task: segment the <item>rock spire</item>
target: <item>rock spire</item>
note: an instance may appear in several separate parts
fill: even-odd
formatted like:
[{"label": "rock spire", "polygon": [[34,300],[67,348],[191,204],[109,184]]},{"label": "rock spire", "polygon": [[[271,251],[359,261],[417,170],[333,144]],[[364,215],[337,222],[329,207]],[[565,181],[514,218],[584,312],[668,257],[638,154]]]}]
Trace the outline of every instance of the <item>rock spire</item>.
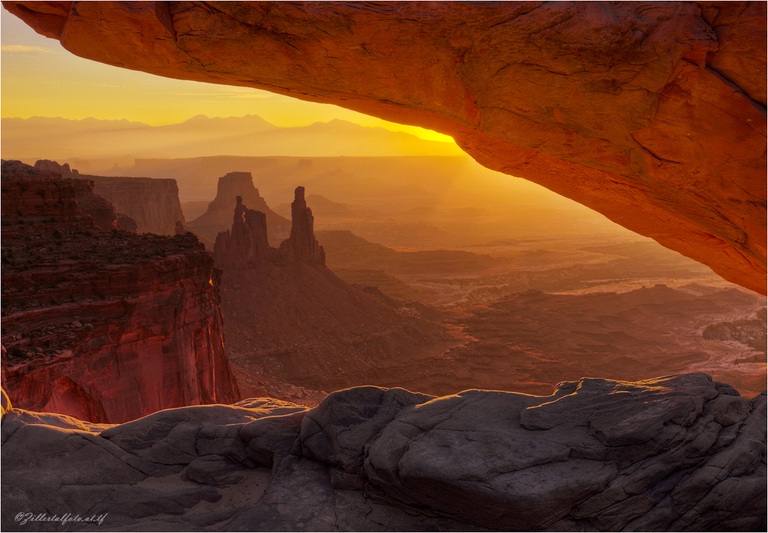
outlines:
[{"label": "rock spire", "polygon": [[241,196],[237,196],[231,229],[218,234],[214,246],[214,257],[218,265],[237,266],[243,266],[250,262],[274,261],[277,256],[277,250],[269,246],[267,230],[266,214],[262,211],[250,209],[246,207]]},{"label": "rock spire", "polygon": [[[252,176],[250,172],[230,172],[218,179],[216,198],[209,205],[207,211],[199,217],[189,222],[186,226],[200,238],[209,247],[213,245],[219,233],[228,227],[233,213],[233,209],[238,210],[236,200],[239,196],[242,205],[250,209],[264,213],[270,239],[277,243],[288,237],[290,230],[290,222],[270,209],[265,200],[254,185]],[[246,215],[244,210],[241,214],[241,220]]]},{"label": "rock spire", "polygon": [[277,249],[270,246],[268,240],[267,216],[263,211],[247,208],[241,196],[237,196],[231,229],[218,234],[214,246],[214,257],[218,265],[225,267],[242,267],[250,263],[265,262],[282,262],[289,263],[298,262],[321,267],[325,267],[325,252],[315,237],[313,227],[314,220],[311,210],[306,204],[303,187],[299,186],[295,191],[295,198],[292,204],[292,223],[290,237],[281,243]]},{"label": "rock spire", "polygon": [[294,200],[291,205],[292,224],[290,237],[280,245],[281,256],[288,261],[295,260],[314,265],[325,266],[325,251],[315,237],[313,228],[314,220],[311,209],[306,204],[304,187],[300,186],[295,189]]}]

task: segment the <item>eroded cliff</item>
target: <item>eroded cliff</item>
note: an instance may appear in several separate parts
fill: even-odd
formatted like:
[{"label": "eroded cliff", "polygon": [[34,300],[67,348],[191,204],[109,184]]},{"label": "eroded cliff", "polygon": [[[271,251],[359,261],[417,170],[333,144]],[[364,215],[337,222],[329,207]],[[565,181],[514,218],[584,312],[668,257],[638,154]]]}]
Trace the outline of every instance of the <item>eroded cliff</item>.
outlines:
[{"label": "eroded cliff", "polygon": [[419,125],[449,134],[473,157],[488,167],[531,180],[597,210],[618,223],[708,265],[725,278],[765,294],[766,286],[766,50],[766,4],[762,2],[506,2],[493,5],[449,2],[355,3],[291,3],[287,2],[183,3],[4,2],[5,7],[43,34],[60,40],[65,49],[90,59],[170,77],[261,88],[309,100],[332,103],[395,121]]},{"label": "eroded cliff", "polygon": [[[239,393],[225,353],[216,273],[212,258],[192,234],[169,237],[138,235],[117,230],[114,210],[109,203],[93,194],[91,181],[62,178],[61,174],[36,171],[17,162],[3,163],[2,195],[2,343],[7,352],[3,359],[3,386],[16,407],[61,413],[96,422],[124,422],[164,408],[195,404],[238,401]],[[82,209],[82,200],[96,197],[102,202],[95,218]]]},{"label": "eroded cliff", "polygon": [[38,160],[34,166],[35,170],[53,173],[59,173],[65,178],[79,178],[92,182],[94,194],[107,200],[115,208],[120,228],[142,233],[153,233],[161,235],[173,235],[184,231],[185,220],[179,200],[178,187],[175,180],[143,177],[110,177],[80,174],[78,170],[72,169],[69,164],[48,160]]},{"label": "eroded cliff", "polygon": [[160,235],[173,235],[184,230],[185,220],[180,204],[176,180],[138,177],[111,177],[83,175],[84,179],[91,180],[94,184],[94,192],[110,201],[118,212],[128,214],[136,223],[136,231],[140,233],[154,233]]}]

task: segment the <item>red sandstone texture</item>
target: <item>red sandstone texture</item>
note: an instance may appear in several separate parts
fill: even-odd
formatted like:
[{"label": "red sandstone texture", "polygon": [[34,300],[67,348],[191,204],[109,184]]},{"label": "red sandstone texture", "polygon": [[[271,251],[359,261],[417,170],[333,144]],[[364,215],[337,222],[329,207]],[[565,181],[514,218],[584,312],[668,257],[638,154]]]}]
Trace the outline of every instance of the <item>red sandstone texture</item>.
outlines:
[{"label": "red sandstone texture", "polygon": [[96,219],[82,210],[80,200],[93,197],[91,181],[62,178],[61,174],[38,172],[17,162],[4,163],[2,189],[2,342],[7,354],[3,357],[2,382],[14,405],[26,409],[57,412],[96,422],[123,422],[164,408],[207,403],[231,403],[240,398],[224,349],[217,276],[211,257],[192,234],[167,237],[134,234],[98,226]]},{"label": "red sandstone texture", "polygon": [[[3,227],[19,224],[23,227],[26,221],[40,225],[41,219],[46,223],[53,223],[63,230],[110,230],[119,228],[118,221],[114,208],[109,202],[93,193],[93,182],[78,179],[64,178],[60,172],[51,171],[49,166],[44,164],[31,167],[17,161],[3,161],[2,209]],[[4,228],[4,235],[14,233],[9,229]]]},{"label": "red sandstone texture", "polygon": [[419,125],[449,134],[473,157],[488,167],[533,181],[596,210],[618,223],[712,267],[724,278],[765,294],[766,286],[766,4],[762,2],[511,2],[484,4],[441,2],[365,3],[217,2],[4,2],[5,7],[44,35],[55,38],[74,54],[106,63],[171,77],[260,88],[312,101],[332,103],[391,120]]}]

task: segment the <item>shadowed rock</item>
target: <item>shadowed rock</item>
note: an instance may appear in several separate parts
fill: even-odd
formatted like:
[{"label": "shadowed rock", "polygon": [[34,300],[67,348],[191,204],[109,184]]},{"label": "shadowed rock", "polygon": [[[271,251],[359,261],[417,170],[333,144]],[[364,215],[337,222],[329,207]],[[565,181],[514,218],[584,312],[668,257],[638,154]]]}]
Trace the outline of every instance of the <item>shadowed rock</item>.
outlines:
[{"label": "shadowed rock", "polygon": [[[135,221],[136,229],[139,233],[153,233],[161,235],[174,235],[184,232],[185,219],[181,207],[178,194],[178,187],[175,180],[137,177],[109,177],[85,175],[82,178],[92,180],[94,184],[94,191],[108,200],[114,205],[116,210],[129,216]],[[177,231],[181,226],[181,232]]]},{"label": "shadowed rock", "polygon": [[[166,410],[129,423],[114,426],[89,424],[64,416],[10,409],[2,420],[3,530],[23,530],[13,516],[26,509],[45,509],[49,514],[82,511],[105,516],[104,528],[176,529],[373,531],[428,530],[764,530],[766,522],[766,395],[744,400],[729,385],[713,382],[704,374],[689,374],[633,383],[593,379],[562,383],[553,396],[542,397],[503,392],[471,390],[437,399],[399,389],[364,387],[335,392],[314,410],[275,400],[247,400],[231,406],[217,405]],[[74,525],[35,523],[42,530],[73,530]]]},{"label": "shadowed rock", "polygon": [[266,216],[264,212],[247,208],[244,204],[241,196],[237,196],[231,229],[218,234],[213,249],[213,254],[218,265],[228,268],[237,267],[243,267],[249,263],[260,262],[274,262],[278,256],[277,250],[271,247],[268,242],[267,223]]},{"label": "shadowed rock", "polygon": [[[211,248],[219,233],[228,229],[231,223],[233,209],[239,210],[237,206],[243,204],[252,210],[264,213],[269,233],[268,237],[274,242],[278,242],[288,236],[290,231],[290,222],[270,209],[253,184],[253,179],[250,172],[230,172],[218,179],[216,198],[209,205],[206,213],[186,224],[198,237]],[[240,211],[242,219],[244,212]],[[237,218],[237,210],[234,218]],[[239,204],[237,198],[240,198]]]},{"label": "shadowed rock", "polygon": [[312,266],[325,267],[325,252],[314,236],[312,209],[307,207],[304,197],[304,187],[297,187],[292,205],[292,217],[290,237],[281,243],[278,249],[270,247],[268,239],[268,216],[264,211],[247,208],[242,197],[237,195],[231,229],[218,234],[214,246],[214,257],[218,265],[224,268],[240,268],[248,264],[261,263],[300,263]]},{"label": "shadowed rock", "polygon": [[325,252],[316,239],[314,233],[314,220],[311,209],[307,206],[304,195],[304,187],[299,186],[295,190],[295,198],[291,205],[292,224],[290,237],[280,245],[280,254],[286,261],[299,261],[312,265],[325,266]]}]

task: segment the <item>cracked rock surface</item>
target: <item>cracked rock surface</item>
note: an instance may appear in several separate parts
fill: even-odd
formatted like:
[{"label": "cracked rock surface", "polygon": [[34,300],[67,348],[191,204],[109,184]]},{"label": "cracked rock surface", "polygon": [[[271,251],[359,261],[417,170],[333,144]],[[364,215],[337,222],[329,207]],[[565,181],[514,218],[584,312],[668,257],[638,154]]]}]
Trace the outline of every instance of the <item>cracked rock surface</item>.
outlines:
[{"label": "cracked rock surface", "polygon": [[625,227],[710,266],[726,279],[764,294],[766,289],[766,2],[512,2],[497,3],[419,2],[378,3],[336,2],[5,2],[4,6],[42,34],[57,39],[73,54],[113,65],[175,78],[259,88],[311,101],[331,103],[393,121],[426,127],[451,135],[464,150],[487,167],[530,180],[592,208]]},{"label": "cracked rock surface", "polygon": [[[165,410],[122,425],[94,425],[65,416],[10,409],[2,418],[2,529],[25,530],[15,520],[19,512],[104,516],[104,530],[320,530],[324,531],[427,530],[765,530],[766,520],[766,393],[749,400],[739,396],[734,389],[703,374],[688,374],[638,382],[621,382],[590,378],[561,384],[553,396],[542,397],[503,392],[474,390],[436,398],[397,389],[361,387],[335,392],[313,410],[278,400],[252,399],[232,405],[197,406]],[[89,524],[34,523],[35,529],[46,531],[95,529]]]}]

